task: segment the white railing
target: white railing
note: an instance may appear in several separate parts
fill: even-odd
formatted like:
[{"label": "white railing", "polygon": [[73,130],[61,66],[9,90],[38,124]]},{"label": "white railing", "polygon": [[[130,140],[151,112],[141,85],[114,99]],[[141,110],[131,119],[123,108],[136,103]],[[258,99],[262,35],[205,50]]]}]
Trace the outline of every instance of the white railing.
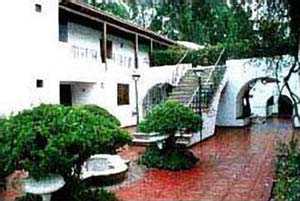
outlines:
[{"label": "white railing", "polygon": [[[213,75],[213,73],[221,60],[222,57],[225,51],[225,49],[224,47],[220,54],[215,64],[216,65],[214,65],[211,67],[203,67],[200,69],[205,69],[203,70],[211,68],[209,75],[205,83],[206,84],[208,84],[211,79]],[[199,85],[194,92],[192,96],[187,105],[188,106],[190,107],[193,102],[193,101],[199,90]]]}]

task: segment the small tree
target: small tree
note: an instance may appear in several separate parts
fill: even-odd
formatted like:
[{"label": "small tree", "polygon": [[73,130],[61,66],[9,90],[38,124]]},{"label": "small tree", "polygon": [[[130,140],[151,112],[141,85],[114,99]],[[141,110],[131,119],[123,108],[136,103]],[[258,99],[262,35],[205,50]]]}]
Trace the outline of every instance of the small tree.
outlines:
[{"label": "small tree", "polygon": [[120,122],[105,110],[96,106],[88,106],[68,107],[57,105],[42,105],[30,110],[26,110],[16,115],[0,121],[0,160],[1,176],[4,177],[15,171],[24,169],[29,172],[30,176],[38,179],[46,176],[50,174],[59,174],[63,176],[66,181],[66,186],[63,191],[65,196],[71,199],[74,187],[80,183],[80,178],[81,168],[84,162],[93,154],[106,153],[115,153],[116,148],[130,142],[130,136],[124,131],[119,128]]},{"label": "small tree", "polygon": [[145,120],[140,123],[139,128],[140,131],[145,133],[156,132],[160,133],[162,135],[169,135],[164,146],[163,150],[159,150],[155,147],[152,147],[146,151],[145,155],[141,159],[142,163],[149,167],[155,167],[174,170],[187,169],[193,166],[197,160],[191,153],[181,147],[176,145],[176,139],[175,134],[179,131],[184,130],[188,132],[195,132],[201,130],[201,117],[193,112],[191,109],[177,102],[173,101],[167,101],[157,106],[146,116]]}]

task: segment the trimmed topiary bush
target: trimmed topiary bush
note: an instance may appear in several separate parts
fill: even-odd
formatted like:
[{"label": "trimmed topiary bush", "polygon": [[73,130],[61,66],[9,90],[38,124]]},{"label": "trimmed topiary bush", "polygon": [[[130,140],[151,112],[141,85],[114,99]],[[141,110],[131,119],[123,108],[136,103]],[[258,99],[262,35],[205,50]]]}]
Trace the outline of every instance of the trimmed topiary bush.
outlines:
[{"label": "trimmed topiary bush", "polygon": [[121,126],[121,124],[119,120],[114,116],[107,111],[107,110],[96,105],[85,105],[81,106],[81,107],[87,110],[97,116],[101,117],[105,117],[110,120],[110,121],[116,125]]},{"label": "trimmed topiary bush", "polygon": [[193,154],[181,146],[176,144],[176,138],[175,134],[179,131],[184,130],[188,132],[195,132],[201,130],[201,117],[193,112],[191,109],[175,101],[167,101],[157,106],[146,116],[145,120],[140,123],[139,128],[140,131],[146,133],[157,132],[163,135],[168,135],[166,141],[162,150],[158,150],[158,149],[154,147],[150,147],[140,159],[140,163],[145,165],[148,167],[153,167],[174,170],[187,169],[192,167],[197,161]]},{"label": "trimmed topiary bush", "polygon": [[[0,132],[2,139],[0,143],[2,148],[0,154],[3,158],[4,168],[5,172],[10,173],[17,169],[24,169],[30,172],[30,175],[36,178],[42,177],[50,173],[57,174],[67,177],[74,173],[78,175],[84,161],[94,154],[99,153],[113,153],[119,143],[119,139],[123,144],[130,141],[129,134],[120,129],[118,124],[106,116],[92,112],[84,107],[69,107],[53,105],[43,105],[30,110],[26,110],[5,120],[1,125]],[[71,172],[74,167],[75,173]]]},{"label": "trimmed topiary bush", "polygon": [[195,132],[201,130],[201,117],[193,112],[190,108],[185,106],[178,102],[174,101],[167,101],[160,104],[153,108],[147,115],[144,120],[140,123],[138,128],[142,132],[148,133],[153,132],[157,132],[163,135],[165,134],[174,135],[178,130],[185,129],[191,132]]},{"label": "trimmed topiary bush", "polygon": [[29,172],[30,176],[38,179],[46,176],[50,174],[59,174],[63,176],[67,182],[65,195],[70,194],[72,191],[70,186],[77,185],[80,181],[81,166],[91,155],[95,154],[104,153],[113,154],[118,147],[130,142],[131,138],[128,133],[119,127],[119,121],[105,110],[95,106],[89,106],[67,107],[59,105],[43,105],[29,110],[25,110],[16,115],[0,121],[0,166],[3,170],[1,177],[8,175],[14,171],[24,169]]}]

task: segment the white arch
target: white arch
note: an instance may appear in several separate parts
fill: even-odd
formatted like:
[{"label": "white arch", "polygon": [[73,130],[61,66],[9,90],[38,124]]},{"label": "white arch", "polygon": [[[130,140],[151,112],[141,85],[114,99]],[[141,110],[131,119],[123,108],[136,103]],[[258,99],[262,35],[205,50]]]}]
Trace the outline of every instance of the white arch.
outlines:
[{"label": "white arch", "polygon": [[[173,88],[175,86],[168,82],[163,82],[165,83],[159,83],[155,84],[147,90],[146,94],[143,96],[142,101],[142,112],[143,116],[145,116],[148,110],[152,108],[155,105],[159,103],[157,102],[153,102],[153,97],[151,97],[154,90],[165,86],[169,86]],[[163,98],[161,99],[167,98],[167,94],[162,94],[160,90],[159,93],[156,94],[160,96],[159,98]],[[159,101],[161,100],[156,100]]]},{"label": "white arch", "polygon": [[249,118],[239,118],[239,114],[241,113],[241,105],[242,97],[248,88],[249,84],[254,83],[258,80],[269,79],[275,79],[272,72],[267,64],[264,65],[261,61],[258,65],[257,62],[249,59],[243,60],[233,60],[227,61],[228,75],[228,83],[222,96],[220,102],[218,110],[217,121],[217,126],[222,126],[239,127],[247,125],[251,122]]}]

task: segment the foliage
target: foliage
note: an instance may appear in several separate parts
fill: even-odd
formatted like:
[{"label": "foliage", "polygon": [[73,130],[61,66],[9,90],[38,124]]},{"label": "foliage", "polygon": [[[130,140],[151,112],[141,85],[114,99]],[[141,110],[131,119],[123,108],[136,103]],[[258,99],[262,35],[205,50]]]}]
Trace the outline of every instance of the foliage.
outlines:
[{"label": "foliage", "polygon": [[121,126],[121,124],[119,120],[114,116],[110,114],[107,110],[96,105],[85,105],[81,107],[87,110],[96,116],[103,117],[104,117],[111,121],[112,123],[118,125],[116,126]]},{"label": "foliage", "polygon": [[[109,192],[103,189],[90,189],[85,186],[81,185],[80,186],[77,191],[73,191],[75,192],[74,195],[71,196],[71,198],[64,198],[64,200],[81,201],[118,201],[118,200],[114,193]],[[30,194],[25,194],[27,195],[23,197],[18,199],[17,201],[42,201],[41,196]],[[55,200],[59,201],[62,200],[54,196],[54,197],[51,199],[55,201]]]},{"label": "foliage", "polygon": [[190,152],[185,150],[174,149],[176,150],[160,150],[155,146],[149,146],[143,156],[139,159],[139,163],[144,165],[149,168],[157,168],[171,170],[173,171],[190,169],[191,168],[197,163],[198,159]]},{"label": "foliage", "polygon": [[296,201],[300,200],[300,153],[299,144],[297,140],[293,140],[288,144],[280,144],[278,151],[278,157],[276,167],[276,181],[274,189],[274,194],[275,200],[280,201]]},{"label": "foliage", "polygon": [[85,190],[80,190],[77,194],[73,200],[74,201],[110,201],[116,201],[118,200],[114,193],[109,192],[103,189],[98,189],[92,190],[92,189],[80,188]]},{"label": "foliage", "polygon": [[175,101],[167,101],[154,107],[147,115],[144,121],[141,122],[139,126],[139,130],[146,133],[157,132],[163,135],[168,135],[162,150],[158,150],[158,148],[154,147],[149,148],[140,159],[140,163],[146,165],[147,167],[164,168],[162,169],[177,170],[188,169],[194,166],[197,160],[192,153],[187,151],[183,147],[176,145],[176,138],[175,134],[176,132],[184,129],[187,132],[195,132],[201,129],[201,117],[193,112],[191,109]]},{"label": "foliage", "polygon": [[193,132],[197,131],[201,129],[201,117],[196,114],[189,108],[175,101],[167,101],[160,104],[153,108],[147,115],[144,121],[139,124],[139,131],[147,133],[154,132],[158,132],[163,135],[164,134],[175,134],[175,132],[185,128],[189,131]]},{"label": "foliage", "polygon": [[[219,45],[215,46],[210,46],[204,49],[199,50],[195,51],[190,51],[186,53],[187,50],[183,49],[175,48],[171,48],[166,50],[162,50],[154,51],[151,56],[151,65],[153,66],[174,65],[175,65],[185,56],[181,63],[192,63],[194,67],[195,66],[200,65],[204,66],[211,65],[215,64],[221,52],[224,47],[222,45]],[[222,57],[221,63],[225,63],[225,57]]]},{"label": "foliage", "polygon": [[98,153],[112,153],[119,146],[130,141],[129,135],[124,131],[120,129],[118,124],[110,114],[100,109],[90,112],[93,106],[79,107],[69,107],[54,105],[42,105],[30,110],[25,110],[16,115],[4,120],[0,125],[0,144],[1,148],[0,153],[0,166],[4,169],[3,173],[7,175],[17,169],[24,169],[29,171],[30,175],[37,179],[45,176],[51,173],[62,175],[66,179],[74,177],[78,178],[81,171],[81,165],[92,155]]},{"label": "foliage", "polygon": [[254,36],[253,23],[250,19],[251,13],[246,11],[239,6],[229,7],[223,2],[216,0],[200,0],[198,1],[193,1],[192,5],[188,2],[182,1],[173,1],[168,4],[163,4],[156,7],[157,13],[152,22],[150,28],[151,29],[169,37],[175,40],[180,40],[191,41],[199,44],[208,45],[215,45],[219,43],[234,43],[243,40],[255,40]]},{"label": "foliage", "polygon": [[122,4],[116,3],[99,3],[95,1],[97,0],[85,0],[85,2],[93,6],[98,9],[112,14],[116,16],[124,19],[128,19],[130,18],[130,14],[126,7]]},{"label": "foliage", "polygon": [[[239,41],[241,42],[220,44],[213,46],[208,46],[203,49],[191,51],[186,52],[187,50],[180,48],[170,48],[166,50],[158,50],[153,52],[151,56],[151,66],[176,65],[180,60],[182,64],[183,63],[191,63],[195,66],[203,66],[214,65],[217,61],[223,49],[225,49],[225,52],[222,56],[219,64],[223,64],[229,59],[243,59],[257,57],[271,57],[284,54],[289,54],[295,45],[288,40],[282,40],[272,47],[268,46],[263,46],[266,44],[254,43],[249,42],[251,41]],[[181,60],[184,57],[182,61]]]}]

